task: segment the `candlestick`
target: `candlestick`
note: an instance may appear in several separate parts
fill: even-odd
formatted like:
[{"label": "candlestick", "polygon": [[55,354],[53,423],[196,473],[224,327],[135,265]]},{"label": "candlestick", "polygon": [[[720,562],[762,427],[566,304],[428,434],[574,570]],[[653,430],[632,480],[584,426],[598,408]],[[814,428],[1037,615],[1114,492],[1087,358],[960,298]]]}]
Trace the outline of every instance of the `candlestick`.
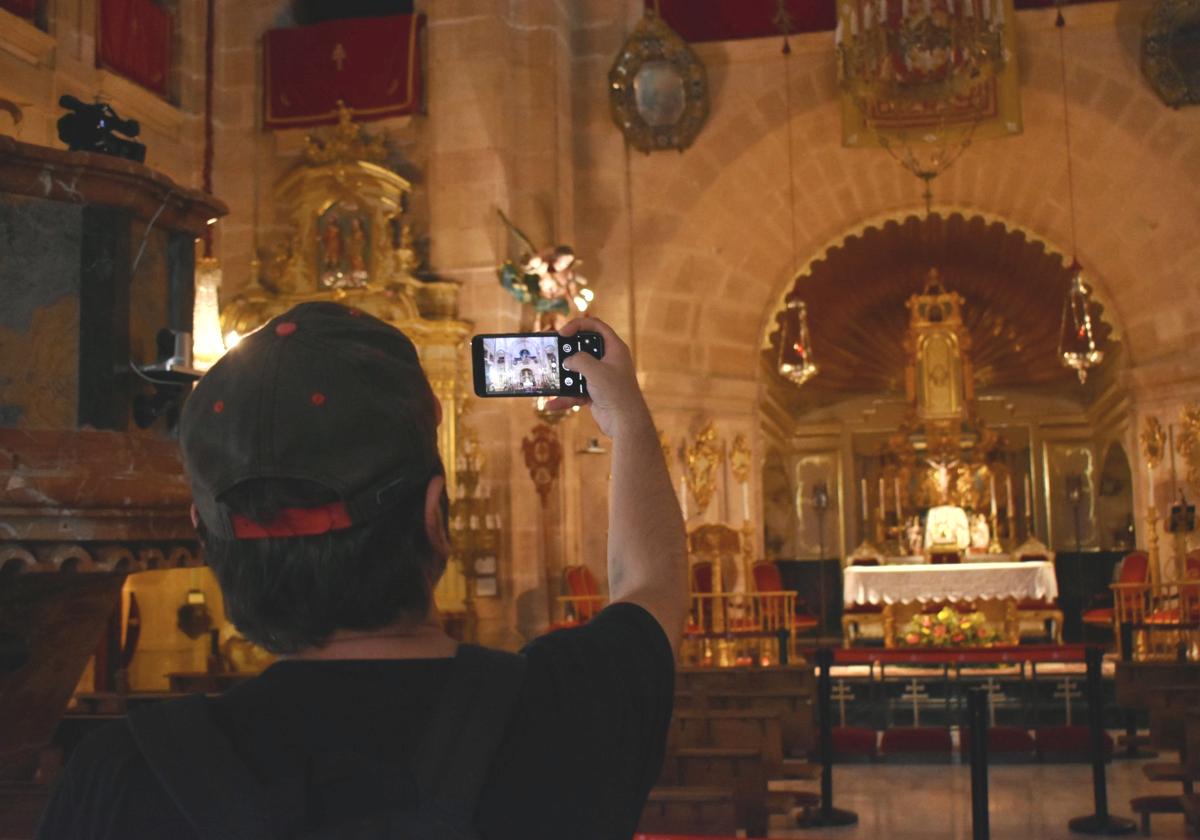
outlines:
[{"label": "candlestick", "polygon": [[1011,474],[1005,476],[1006,490],[1007,510],[1007,514],[1011,519],[1015,514],[1014,500],[1013,493],[1013,488],[1011,478]]},{"label": "candlestick", "polygon": [[741,484],[743,508],[743,517],[744,521],[749,521],[750,518],[749,513],[749,496],[748,481]]},{"label": "candlestick", "polygon": [[900,481],[898,477],[893,479],[894,486],[895,504],[897,523],[899,525],[902,518],[902,512],[900,490]]},{"label": "candlestick", "polygon": [[997,516],[997,507],[996,492],[995,477],[993,473],[989,477],[990,501],[990,511],[993,521],[995,521]]},{"label": "candlestick", "polygon": [[680,504],[683,518],[685,522],[688,518],[687,487],[686,476],[681,475],[680,482]]},{"label": "candlestick", "polygon": [[879,479],[879,521],[882,523],[886,517],[885,512],[885,501],[884,480],[881,476]]},{"label": "candlestick", "polygon": [[868,520],[868,509],[867,486],[867,482],[864,477],[861,481],[861,500],[862,520],[865,524]]},{"label": "candlestick", "polygon": [[1148,506],[1153,507],[1155,503],[1154,494],[1155,489],[1154,476],[1154,468],[1152,464],[1147,463],[1148,477]]}]

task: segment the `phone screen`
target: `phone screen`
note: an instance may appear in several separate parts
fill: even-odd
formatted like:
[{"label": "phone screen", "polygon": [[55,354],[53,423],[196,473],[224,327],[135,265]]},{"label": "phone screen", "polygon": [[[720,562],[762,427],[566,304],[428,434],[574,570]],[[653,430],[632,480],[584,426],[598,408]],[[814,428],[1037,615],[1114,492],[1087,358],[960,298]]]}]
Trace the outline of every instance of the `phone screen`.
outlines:
[{"label": "phone screen", "polygon": [[483,376],[486,396],[538,396],[557,395],[561,393],[558,336],[554,334],[482,337]]}]

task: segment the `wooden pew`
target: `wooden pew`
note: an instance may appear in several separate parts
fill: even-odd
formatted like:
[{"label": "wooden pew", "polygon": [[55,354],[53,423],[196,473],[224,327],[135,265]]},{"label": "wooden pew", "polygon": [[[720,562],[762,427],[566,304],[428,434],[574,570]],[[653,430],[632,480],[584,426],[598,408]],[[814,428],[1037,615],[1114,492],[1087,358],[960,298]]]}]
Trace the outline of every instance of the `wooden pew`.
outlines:
[{"label": "wooden pew", "polygon": [[1178,762],[1152,762],[1143,766],[1143,772],[1150,781],[1181,784],[1180,793],[1137,797],[1130,801],[1132,810],[1140,816],[1143,833],[1149,833],[1151,815],[1158,813],[1183,813],[1194,831],[1198,828],[1192,815],[1196,808],[1194,783],[1200,780],[1200,758],[1195,751],[1200,744],[1200,731],[1189,737],[1191,727],[1200,728],[1200,667],[1193,663],[1165,662],[1118,663],[1116,678],[1117,700],[1123,706],[1148,709],[1150,718],[1150,743],[1158,749],[1178,751],[1180,758]]},{"label": "wooden pew", "polygon": [[703,835],[708,834],[734,836],[737,830],[737,814],[731,789],[719,788],[665,786],[652,789],[638,825],[637,834]]},{"label": "wooden pew", "polygon": [[675,745],[682,747],[757,747],[762,748],[768,779],[815,779],[819,774],[819,767],[804,760],[785,757],[784,749],[782,714],[774,711],[755,709],[711,709],[707,710],[677,710],[672,721],[671,736]]},{"label": "wooden pew", "polygon": [[762,749],[752,748],[698,747],[682,747],[667,753],[658,787],[720,788],[731,792],[738,824],[746,829],[747,836],[755,837],[765,836],[767,822],[768,780]]}]

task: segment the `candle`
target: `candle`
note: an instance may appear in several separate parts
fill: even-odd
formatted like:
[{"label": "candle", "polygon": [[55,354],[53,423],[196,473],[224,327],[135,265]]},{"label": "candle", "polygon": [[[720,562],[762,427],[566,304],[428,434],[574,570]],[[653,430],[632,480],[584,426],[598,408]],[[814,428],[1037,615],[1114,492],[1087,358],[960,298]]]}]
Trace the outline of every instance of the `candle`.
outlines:
[{"label": "candle", "polygon": [[868,521],[868,488],[867,481],[864,477],[861,481],[861,501],[862,519],[864,523]]},{"label": "candle", "polygon": [[1030,476],[1026,475],[1024,479],[1025,489],[1025,510],[1029,518],[1032,518],[1034,503]]},{"label": "candle", "polygon": [[750,517],[749,512],[749,493],[748,482],[741,484],[743,508],[743,517],[744,521],[749,521]]},{"label": "candle", "polygon": [[997,7],[996,22],[1003,25],[1005,17],[1005,0],[997,0]]},{"label": "candle", "polygon": [[685,523],[688,518],[687,487],[686,476],[681,474],[680,483],[680,506]]},{"label": "candle", "polygon": [[879,480],[879,519],[882,524],[885,518],[885,503],[884,480],[881,476]]},{"label": "candle", "polygon": [[894,487],[895,503],[897,522],[899,525],[902,515],[900,489],[900,481],[897,476],[894,480]]},{"label": "candle", "polygon": [[859,33],[859,20],[857,10],[852,10],[851,13],[850,22],[851,36],[856,38]]},{"label": "candle", "polygon": [[997,510],[996,489],[995,478],[994,474],[989,475],[990,497],[990,510],[993,521],[997,516]]},{"label": "candle", "polygon": [[1016,517],[1013,495],[1013,488],[1011,478],[1011,474],[1005,476],[1006,489],[1007,511],[1007,516],[1011,519]]},{"label": "candle", "polygon": [[1154,467],[1148,463],[1147,465],[1148,475],[1148,506],[1153,507],[1154,505],[1154,493],[1155,489],[1154,476]]}]

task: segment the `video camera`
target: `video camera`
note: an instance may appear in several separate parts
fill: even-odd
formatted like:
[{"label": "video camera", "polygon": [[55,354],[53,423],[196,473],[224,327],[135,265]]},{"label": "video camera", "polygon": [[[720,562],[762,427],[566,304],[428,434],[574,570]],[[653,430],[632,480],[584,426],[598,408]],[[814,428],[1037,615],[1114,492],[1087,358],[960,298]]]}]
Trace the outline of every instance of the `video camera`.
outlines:
[{"label": "video camera", "polygon": [[137,120],[122,120],[109,105],[103,103],[87,104],[70,95],[62,95],[58,104],[69,111],[58,120],[58,136],[73,151],[83,151],[96,152],[144,163],[146,146],[133,140],[115,136],[114,131],[129,138],[136,137],[141,130]]}]

